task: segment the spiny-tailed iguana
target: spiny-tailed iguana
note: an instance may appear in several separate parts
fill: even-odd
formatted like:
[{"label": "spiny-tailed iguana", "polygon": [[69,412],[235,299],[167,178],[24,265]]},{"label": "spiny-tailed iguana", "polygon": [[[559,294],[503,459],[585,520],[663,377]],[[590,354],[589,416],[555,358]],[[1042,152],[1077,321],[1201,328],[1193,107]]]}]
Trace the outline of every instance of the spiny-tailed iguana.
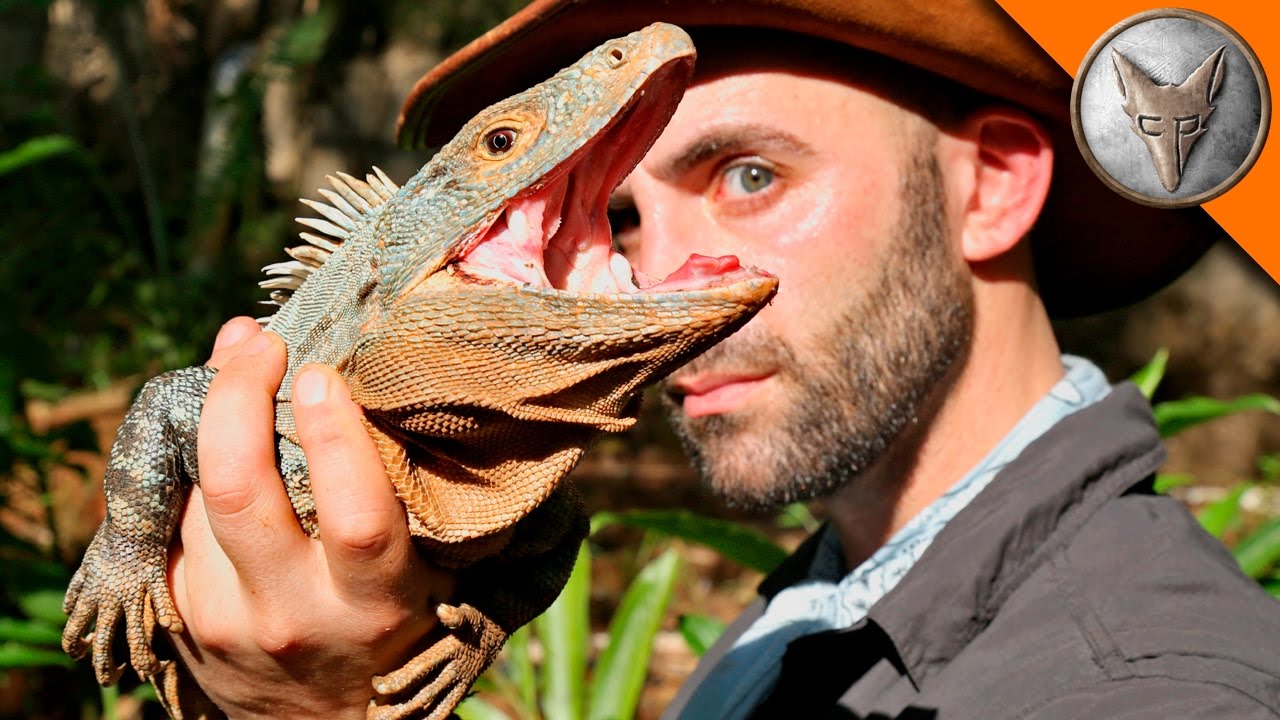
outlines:
[{"label": "spiny-tailed iguana", "polygon": [[[324,217],[301,221],[324,235],[302,233],[308,244],[289,251],[295,260],[267,267],[277,311],[265,327],[285,340],[289,365],[275,401],[279,468],[297,516],[308,534],[318,533],[305,459],[299,446],[290,403],[293,376],[306,362],[337,367],[350,385],[426,558],[458,572],[457,596],[434,606],[449,633],[398,670],[372,680],[370,718],[445,717],[492,660],[509,634],[547,608],[564,584],[587,528],[580,498],[564,478],[599,432],[625,429],[634,422],[639,391],[740,327],[774,295],[777,279],[724,258],[694,257],[664,281],[637,280],[626,260],[612,248],[606,215],[607,195],[638,162],[670,117],[691,73],[694,51],[687,34],[674,26],[658,24],[600,46],[549,80],[483,111],[401,188],[379,171],[365,182],[342,174],[323,195],[330,204],[308,203]],[[165,675],[161,696],[175,715],[183,702],[149,643],[156,623],[173,633],[184,628],[166,585],[166,553],[191,482],[197,482],[196,430],[213,369],[193,366],[148,381],[120,428],[106,471],[107,514],[67,592],[64,649],[78,657],[91,648],[97,678],[106,685],[119,678],[112,643],[122,620],[131,663],[141,676]]]}]

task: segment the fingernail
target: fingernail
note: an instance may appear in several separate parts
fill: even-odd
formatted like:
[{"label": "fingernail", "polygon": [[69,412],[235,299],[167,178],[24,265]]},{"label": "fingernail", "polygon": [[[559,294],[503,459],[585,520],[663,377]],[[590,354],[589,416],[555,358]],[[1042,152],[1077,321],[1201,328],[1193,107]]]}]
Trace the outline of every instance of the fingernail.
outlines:
[{"label": "fingernail", "polygon": [[273,340],[268,333],[263,332],[254,337],[246,343],[243,353],[251,355],[261,354],[266,352],[272,348]]},{"label": "fingernail", "polygon": [[215,340],[214,351],[235,345],[245,339],[253,329],[241,322],[230,321],[221,327]]},{"label": "fingernail", "polygon": [[296,377],[294,383],[294,389],[295,401],[303,405],[313,405],[321,403],[326,399],[328,392],[328,379],[324,373],[314,370],[305,370]]}]

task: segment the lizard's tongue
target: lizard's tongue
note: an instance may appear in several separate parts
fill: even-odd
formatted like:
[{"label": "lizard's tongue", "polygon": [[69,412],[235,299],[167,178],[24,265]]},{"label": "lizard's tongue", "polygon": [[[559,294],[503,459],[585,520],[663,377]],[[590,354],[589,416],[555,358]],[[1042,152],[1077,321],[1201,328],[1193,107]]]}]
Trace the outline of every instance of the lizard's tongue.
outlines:
[{"label": "lizard's tongue", "polygon": [[641,282],[643,291],[649,293],[669,292],[702,289],[737,277],[744,272],[736,256],[731,255],[716,257],[692,254],[682,266],[662,280],[647,277],[637,272],[637,279]]}]

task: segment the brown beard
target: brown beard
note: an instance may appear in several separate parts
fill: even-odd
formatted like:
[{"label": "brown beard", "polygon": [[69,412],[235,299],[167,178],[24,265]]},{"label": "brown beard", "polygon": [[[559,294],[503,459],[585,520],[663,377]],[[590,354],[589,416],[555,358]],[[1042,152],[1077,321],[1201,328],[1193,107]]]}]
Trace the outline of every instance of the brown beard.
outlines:
[{"label": "brown beard", "polygon": [[885,253],[884,270],[875,286],[865,295],[854,295],[820,336],[826,339],[803,357],[788,341],[752,324],[689,364],[688,375],[714,368],[776,368],[774,379],[784,385],[790,401],[772,417],[756,417],[740,413],[689,418],[680,411],[679,400],[668,385],[663,397],[675,430],[696,469],[713,490],[733,506],[764,510],[825,496],[848,484],[880,458],[906,426],[916,422],[923,403],[966,357],[973,332],[974,300],[963,263],[948,246],[941,172],[931,150],[917,146],[907,163],[901,189],[904,205],[895,238]]}]

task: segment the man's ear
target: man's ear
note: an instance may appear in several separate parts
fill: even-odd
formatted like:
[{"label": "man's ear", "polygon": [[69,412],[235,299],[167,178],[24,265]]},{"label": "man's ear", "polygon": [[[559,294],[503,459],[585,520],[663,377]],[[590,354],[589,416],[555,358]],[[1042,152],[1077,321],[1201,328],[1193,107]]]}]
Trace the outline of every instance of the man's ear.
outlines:
[{"label": "man's ear", "polygon": [[1028,114],[1011,108],[995,107],[976,111],[954,132],[958,139],[972,144],[968,156],[973,164],[973,182],[963,216],[962,252],[967,262],[976,263],[992,259],[1010,250],[1026,235],[1041,212],[1049,189],[1053,166],[1052,142],[1041,124]]}]

